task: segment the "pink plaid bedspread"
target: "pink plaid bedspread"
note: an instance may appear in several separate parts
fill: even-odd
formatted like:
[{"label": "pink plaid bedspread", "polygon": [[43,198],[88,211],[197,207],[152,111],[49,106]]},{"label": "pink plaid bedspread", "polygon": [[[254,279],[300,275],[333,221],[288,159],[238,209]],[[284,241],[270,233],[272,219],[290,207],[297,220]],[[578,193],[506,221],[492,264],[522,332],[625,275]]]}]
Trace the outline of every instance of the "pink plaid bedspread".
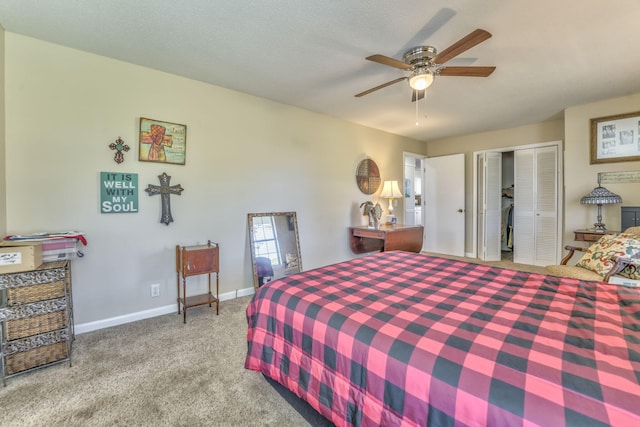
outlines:
[{"label": "pink plaid bedspread", "polygon": [[640,292],[635,289],[515,271],[404,252],[384,252],[278,279],[260,288],[247,308],[248,328],[248,352],[245,365],[281,383],[338,426],[640,426]]}]

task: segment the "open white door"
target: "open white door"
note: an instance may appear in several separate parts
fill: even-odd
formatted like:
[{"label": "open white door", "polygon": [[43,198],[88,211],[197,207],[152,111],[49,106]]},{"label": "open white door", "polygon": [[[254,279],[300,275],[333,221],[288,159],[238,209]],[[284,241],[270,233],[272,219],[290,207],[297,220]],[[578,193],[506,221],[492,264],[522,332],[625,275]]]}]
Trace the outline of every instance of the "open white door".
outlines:
[{"label": "open white door", "polygon": [[465,178],[464,153],[424,159],[425,175],[423,186],[424,190],[424,199],[423,204],[425,224],[425,238],[423,251],[460,256],[464,256],[465,246]]},{"label": "open white door", "polygon": [[423,162],[424,156],[410,153],[404,153],[404,184],[403,188],[404,198],[404,225],[423,225],[422,214],[422,198]]},{"label": "open white door", "polygon": [[485,152],[478,155],[478,237],[478,258],[485,261],[499,261],[501,258],[501,188],[502,154],[498,152]]}]

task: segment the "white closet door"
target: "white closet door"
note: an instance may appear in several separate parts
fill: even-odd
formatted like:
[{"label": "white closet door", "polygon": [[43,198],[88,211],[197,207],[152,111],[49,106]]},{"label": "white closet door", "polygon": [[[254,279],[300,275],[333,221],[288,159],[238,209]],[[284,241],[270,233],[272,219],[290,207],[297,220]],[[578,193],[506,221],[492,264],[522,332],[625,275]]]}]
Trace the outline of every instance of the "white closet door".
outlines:
[{"label": "white closet door", "polygon": [[556,264],[556,255],[558,234],[557,231],[558,220],[557,191],[558,185],[557,180],[558,176],[557,171],[557,146],[551,146],[536,149],[536,205],[535,228],[536,232],[535,247],[535,257],[534,264],[543,266],[552,264]]},{"label": "white closet door", "polygon": [[556,145],[547,147],[519,150],[514,151],[514,213],[513,217],[514,229],[514,262],[542,266],[556,263],[557,240],[558,210],[557,202],[558,194],[558,180],[557,149]]},{"label": "white closet door", "polygon": [[514,198],[513,221],[513,262],[533,265],[535,257],[535,223],[534,219],[535,203],[535,181],[534,177],[535,171],[535,158],[534,153],[535,149],[525,149],[514,151]]},{"label": "white closet door", "polygon": [[499,261],[501,258],[501,240],[500,236],[501,224],[501,184],[502,180],[501,175],[502,168],[501,163],[502,154],[497,152],[487,152],[479,155],[482,176],[481,195],[479,206],[481,210],[479,217],[479,228],[481,231],[482,240],[479,241],[481,246],[479,253],[479,258],[485,261]]}]

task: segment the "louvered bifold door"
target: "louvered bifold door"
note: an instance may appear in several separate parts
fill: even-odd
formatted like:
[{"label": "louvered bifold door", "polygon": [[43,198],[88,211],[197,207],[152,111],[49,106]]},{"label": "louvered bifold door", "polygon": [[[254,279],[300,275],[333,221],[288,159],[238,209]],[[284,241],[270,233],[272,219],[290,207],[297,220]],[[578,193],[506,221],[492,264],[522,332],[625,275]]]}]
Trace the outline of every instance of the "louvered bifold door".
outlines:
[{"label": "louvered bifold door", "polygon": [[514,150],[514,198],[513,221],[513,261],[519,263],[533,265],[535,258],[535,190],[536,180],[534,179],[535,169],[535,164],[534,149]]},{"label": "louvered bifold door", "polygon": [[484,230],[483,235],[484,240],[483,245],[483,261],[499,261],[501,258],[501,201],[502,163],[501,165],[502,154],[498,152],[488,152],[484,154],[483,175],[483,213],[482,217],[484,222],[483,225]]},{"label": "louvered bifold door", "polygon": [[518,150],[514,152],[514,247],[514,262],[532,265],[544,266],[557,263],[558,221],[558,181],[557,146],[546,147]]},{"label": "louvered bifold door", "polygon": [[558,186],[557,179],[557,146],[550,146],[535,149],[536,182],[535,201],[535,265],[544,266],[556,263],[557,255],[557,244],[558,234],[557,230],[558,222],[557,190]]}]

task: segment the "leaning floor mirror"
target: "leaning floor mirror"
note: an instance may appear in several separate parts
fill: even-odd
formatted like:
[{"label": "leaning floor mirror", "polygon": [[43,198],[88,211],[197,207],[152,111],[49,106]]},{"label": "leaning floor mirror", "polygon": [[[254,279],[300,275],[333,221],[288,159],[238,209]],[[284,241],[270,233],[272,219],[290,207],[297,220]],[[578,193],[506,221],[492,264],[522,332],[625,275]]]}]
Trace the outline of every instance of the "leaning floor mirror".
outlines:
[{"label": "leaning floor mirror", "polygon": [[273,212],[269,213],[248,213],[248,223],[255,290],[272,280],[302,271],[300,250],[296,212]]}]

